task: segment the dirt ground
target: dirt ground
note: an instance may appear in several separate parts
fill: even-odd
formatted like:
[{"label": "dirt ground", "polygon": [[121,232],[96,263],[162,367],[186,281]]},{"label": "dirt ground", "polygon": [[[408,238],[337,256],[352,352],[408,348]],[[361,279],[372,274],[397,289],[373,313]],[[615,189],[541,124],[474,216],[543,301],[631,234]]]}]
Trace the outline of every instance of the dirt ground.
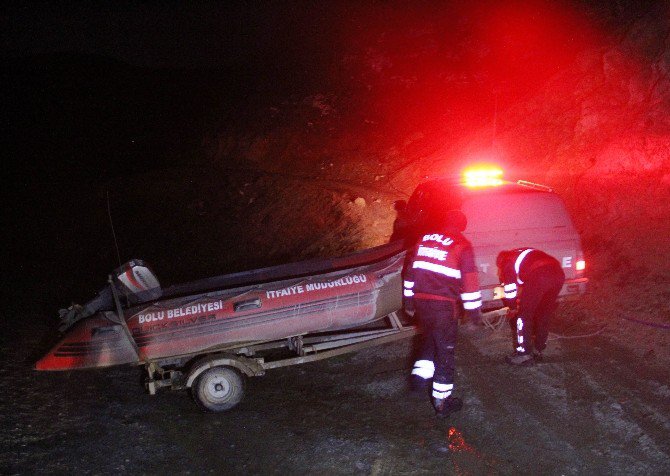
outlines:
[{"label": "dirt ground", "polygon": [[[464,410],[445,420],[435,418],[427,395],[409,393],[405,380],[411,366],[412,340],[403,341],[320,362],[270,371],[265,377],[248,381],[246,397],[237,409],[227,414],[203,414],[185,392],[167,392],[152,397],[142,391],[140,368],[127,367],[66,373],[36,373],[30,368],[52,331],[36,315],[24,314],[25,327],[10,334],[3,350],[1,421],[0,468],[1,474],[153,474],[169,472],[179,474],[391,474],[667,474],[670,468],[669,362],[638,355],[613,343],[610,335],[620,330],[610,325],[602,332],[561,321],[559,312],[544,363],[527,368],[510,368],[501,361],[510,346],[508,329],[459,335],[456,393],[464,399]],[[587,338],[557,338],[561,335],[597,334]]]}]

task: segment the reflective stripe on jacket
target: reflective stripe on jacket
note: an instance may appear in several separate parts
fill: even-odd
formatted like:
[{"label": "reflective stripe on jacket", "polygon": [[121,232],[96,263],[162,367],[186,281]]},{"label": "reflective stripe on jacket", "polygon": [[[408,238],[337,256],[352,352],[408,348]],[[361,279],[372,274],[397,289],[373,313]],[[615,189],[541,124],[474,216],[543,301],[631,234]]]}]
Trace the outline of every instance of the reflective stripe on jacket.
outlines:
[{"label": "reflective stripe on jacket", "polygon": [[406,298],[419,295],[423,298],[429,298],[434,295],[436,299],[462,300],[464,309],[468,311],[480,310],[482,303],[481,293],[479,289],[478,275],[474,260],[474,255],[471,244],[461,233],[450,231],[444,231],[439,233],[427,233],[420,238],[418,243],[411,252],[404,270],[403,293]]}]

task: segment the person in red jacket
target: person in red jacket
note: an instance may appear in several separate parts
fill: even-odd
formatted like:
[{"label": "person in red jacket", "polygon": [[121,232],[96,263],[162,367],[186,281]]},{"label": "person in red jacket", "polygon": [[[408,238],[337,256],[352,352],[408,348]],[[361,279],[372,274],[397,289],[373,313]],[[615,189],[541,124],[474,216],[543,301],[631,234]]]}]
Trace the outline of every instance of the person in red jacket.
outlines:
[{"label": "person in red jacket", "polygon": [[510,308],[510,326],[512,330],[514,353],[505,358],[510,365],[527,365],[542,360],[542,352],[546,347],[550,321],[557,306],[557,297],[564,283],[565,276],[559,262],[545,252],[531,248],[521,248],[501,252],[497,258],[498,274],[504,290],[503,303]]},{"label": "person in red jacket", "polygon": [[451,210],[431,218],[414,248],[407,254],[403,281],[405,305],[414,308],[422,334],[419,355],[410,376],[415,388],[426,387],[432,378],[432,401],[438,416],[446,416],[462,407],[462,401],[452,395],[454,384],[454,358],[459,314],[461,305],[475,324],[481,323],[481,309],[482,301],[472,246],[462,234],[467,224],[466,217],[459,210]]}]

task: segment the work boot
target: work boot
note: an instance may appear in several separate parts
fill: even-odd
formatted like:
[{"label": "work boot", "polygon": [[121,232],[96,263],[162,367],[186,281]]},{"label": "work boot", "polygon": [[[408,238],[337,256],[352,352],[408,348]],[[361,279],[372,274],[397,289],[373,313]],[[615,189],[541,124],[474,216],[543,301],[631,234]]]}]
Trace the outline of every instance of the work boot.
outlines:
[{"label": "work boot", "polygon": [[529,353],[522,353],[516,352],[513,354],[505,357],[505,361],[509,364],[515,366],[521,366],[532,365],[534,362],[533,354]]},{"label": "work boot", "polygon": [[411,374],[408,380],[408,384],[410,392],[416,393],[423,392],[427,391],[430,386],[431,388],[431,379],[425,379],[415,374]]},{"label": "work boot", "polygon": [[456,397],[451,396],[444,399],[433,399],[433,405],[436,412],[436,416],[442,418],[447,418],[450,414],[458,411],[462,408],[463,404],[462,400]]},{"label": "work boot", "polygon": [[542,362],[543,360],[543,355],[541,351],[535,350],[534,350],[532,354],[533,358],[535,362]]}]

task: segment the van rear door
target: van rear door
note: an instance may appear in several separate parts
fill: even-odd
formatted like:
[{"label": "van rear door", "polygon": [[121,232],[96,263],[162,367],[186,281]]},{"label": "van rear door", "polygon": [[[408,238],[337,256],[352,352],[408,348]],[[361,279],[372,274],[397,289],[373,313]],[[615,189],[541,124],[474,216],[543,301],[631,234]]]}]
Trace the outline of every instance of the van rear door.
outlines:
[{"label": "van rear door", "polygon": [[560,296],[580,294],[584,292],[586,281],[575,268],[576,262],[583,259],[580,239],[563,202],[559,196],[551,192],[516,188],[511,191],[508,187],[483,191],[474,191],[466,195],[462,209],[468,219],[468,228],[464,234],[473,244],[485,308],[500,306],[496,292],[499,282],[497,275],[496,258],[501,251],[521,247],[531,247],[540,249],[553,256],[560,262],[566,276],[566,282]]}]

